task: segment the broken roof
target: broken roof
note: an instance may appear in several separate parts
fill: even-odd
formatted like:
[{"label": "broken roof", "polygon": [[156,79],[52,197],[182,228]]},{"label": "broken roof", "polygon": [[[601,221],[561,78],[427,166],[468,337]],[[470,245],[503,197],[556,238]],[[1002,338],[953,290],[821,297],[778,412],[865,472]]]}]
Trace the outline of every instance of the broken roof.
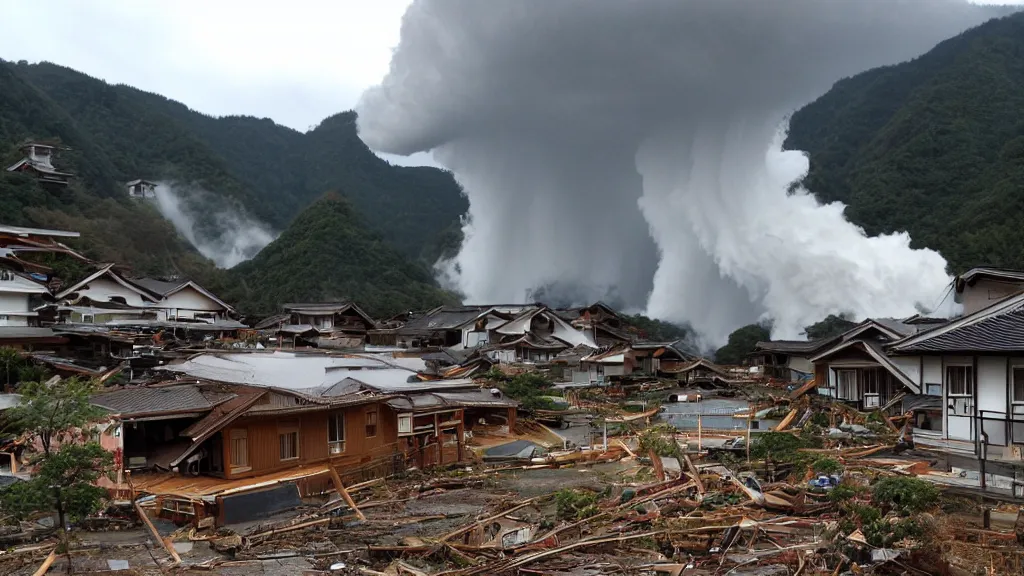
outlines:
[{"label": "broken roof", "polygon": [[782,340],[759,342],[755,345],[755,352],[764,352],[807,356],[815,354],[817,352],[830,346],[840,339],[839,335],[835,337],[815,340]]},{"label": "broken roof", "polygon": [[519,406],[519,402],[507,397],[496,389],[475,388],[467,390],[451,391],[437,391],[390,399],[387,404],[397,410],[422,410],[448,407],[455,408],[472,408],[476,407],[485,408],[513,408]]},{"label": "broken roof", "polygon": [[430,332],[456,329],[483,316],[490,312],[492,308],[472,306],[468,307],[440,307],[408,321],[399,331],[404,332]]},{"label": "broken roof", "polygon": [[4,225],[0,225],[0,233],[15,235],[21,237],[39,236],[46,237],[79,238],[80,232],[35,228],[23,227]]},{"label": "broken roof", "polygon": [[208,386],[204,387],[194,384],[184,384],[162,387],[132,387],[99,394],[92,397],[92,403],[125,417],[159,414],[205,412],[219,404],[235,397],[234,393]]},{"label": "broken roof", "polygon": [[1015,283],[1024,282],[1024,271],[1003,268],[991,267],[976,267],[957,277],[954,281],[955,288],[958,293],[962,292],[966,286],[972,285],[980,279],[985,279]]},{"label": "broken roof", "polygon": [[358,306],[353,302],[343,301],[341,302],[303,303],[286,303],[282,307],[286,313],[308,315],[326,315],[339,314],[351,311],[354,312],[370,325],[374,326],[377,322]]}]

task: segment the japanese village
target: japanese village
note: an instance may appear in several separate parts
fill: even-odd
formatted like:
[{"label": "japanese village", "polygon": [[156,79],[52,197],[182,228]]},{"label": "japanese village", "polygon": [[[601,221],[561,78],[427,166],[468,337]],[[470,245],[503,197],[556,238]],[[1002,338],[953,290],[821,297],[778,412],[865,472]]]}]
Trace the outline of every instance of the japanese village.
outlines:
[{"label": "japanese village", "polygon": [[[800,154],[803,174],[775,187],[772,208],[753,193],[731,197],[731,173],[746,187],[776,180],[770,152],[767,172],[746,172],[744,148],[757,133],[713,121],[681,125],[696,135],[667,145],[679,117],[662,125],[644,114],[663,113],[657,99],[642,102],[643,113],[594,119],[623,97],[618,88],[577,77],[577,70],[605,68],[625,85],[677,93],[708,116],[743,99],[695,73],[685,89],[654,75],[655,66],[624,65],[555,46],[578,25],[539,5],[525,24],[518,10],[482,9],[470,27],[461,17],[477,10],[464,1],[414,0],[403,17],[401,40],[380,86],[368,88],[354,110],[329,116],[305,132],[254,116],[211,116],[152,93],[43,61],[0,61],[0,574],[366,576],[918,576],[1024,575],[1024,17],[1010,9],[951,27],[893,12],[886,34],[937,27],[875,62],[840,33],[809,34],[832,59],[831,43],[862,52],[786,118],[781,154]],[[633,63],[636,38],[705,38],[706,58],[722,69],[751,65],[671,8],[639,23],[595,1],[587,26],[606,36],[627,38],[620,47]],[[499,38],[485,41],[466,30],[506,29],[559,61],[528,61],[526,76]],[[624,177],[613,146],[597,141],[627,124],[658,127],[657,135],[629,148]],[[435,163],[405,167],[384,154],[434,150]],[[708,126],[727,131],[722,158],[713,158],[703,140]],[[822,26],[864,24],[840,1]],[[530,82],[537,79],[544,113],[530,107]],[[684,185],[714,188],[722,195],[708,201]],[[544,172],[561,145],[578,148]],[[444,90],[441,104],[432,83],[444,79],[460,90]],[[483,90],[502,85],[506,93],[486,104]],[[765,46],[820,46],[772,39]],[[448,51],[475,55],[457,66]],[[753,58],[770,67],[773,47]],[[692,0],[693,23],[708,2]]]}]

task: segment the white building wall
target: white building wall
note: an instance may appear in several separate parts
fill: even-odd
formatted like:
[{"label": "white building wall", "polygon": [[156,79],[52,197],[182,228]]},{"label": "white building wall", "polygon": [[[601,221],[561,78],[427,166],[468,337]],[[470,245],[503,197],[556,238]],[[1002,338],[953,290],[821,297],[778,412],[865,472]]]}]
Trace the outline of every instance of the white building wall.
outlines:
[{"label": "white building wall", "polygon": [[793,356],[789,357],[788,366],[791,370],[796,370],[805,373],[813,373],[814,371],[813,365],[808,358]]},{"label": "white building wall", "polygon": [[77,294],[88,297],[92,300],[102,302],[111,301],[111,297],[123,297],[127,305],[142,307],[147,304],[138,293],[129,289],[106,277],[102,277],[88,283],[86,288],[78,290]]},{"label": "white building wall", "polygon": [[[896,356],[889,359],[895,364],[898,369],[917,385],[921,386],[921,358],[917,356]],[[923,385],[922,387],[922,393],[924,393]]]},{"label": "white building wall", "polygon": [[1007,359],[1003,357],[979,356],[978,361],[978,411],[984,410],[1005,413],[1007,409]]},{"label": "white building wall", "polygon": [[0,315],[8,312],[15,313],[24,313],[29,312],[29,298],[28,294],[20,293],[0,292]]},{"label": "white building wall", "polygon": [[[185,319],[194,319],[196,312],[203,313],[216,312],[218,318],[223,316],[223,307],[217,303],[191,287],[187,287],[162,300],[157,306],[167,311],[167,315]],[[323,325],[317,324],[320,328],[330,328],[333,324],[333,316],[318,316],[317,319],[327,319]]]},{"label": "white building wall", "polygon": [[928,392],[927,384],[936,384],[941,388],[943,382],[942,365],[941,357],[925,356],[923,360],[922,389],[923,394]]}]

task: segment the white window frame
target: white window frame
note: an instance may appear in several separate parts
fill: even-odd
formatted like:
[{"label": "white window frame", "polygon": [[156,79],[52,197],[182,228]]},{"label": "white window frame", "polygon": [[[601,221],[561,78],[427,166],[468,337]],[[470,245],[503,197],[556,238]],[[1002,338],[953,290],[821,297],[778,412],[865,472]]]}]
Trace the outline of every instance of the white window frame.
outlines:
[{"label": "white window frame", "polygon": [[406,413],[397,415],[398,434],[413,434],[413,413]]},{"label": "white window frame", "polygon": [[[947,364],[945,367],[945,372],[944,376],[947,394],[950,397],[973,397],[975,385],[973,370],[973,366],[969,364]],[[950,369],[960,369],[964,369],[964,376],[965,374],[964,384],[965,392],[954,393],[951,386],[950,373]]]},{"label": "white window frame", "polygon": [[[345,426],[346,424],[344,412],[338,412],[329,415],[328,434],[329,454],[334,455],[345,453],[346,433]],[[331,433],[332,423],[334,428],[335,434]]]}]

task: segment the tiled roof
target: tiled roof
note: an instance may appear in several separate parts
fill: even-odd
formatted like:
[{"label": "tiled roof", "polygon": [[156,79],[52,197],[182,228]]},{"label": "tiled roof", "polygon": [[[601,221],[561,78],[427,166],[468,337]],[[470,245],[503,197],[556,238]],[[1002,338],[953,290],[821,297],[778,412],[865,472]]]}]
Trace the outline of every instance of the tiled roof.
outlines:
[{"label": "tiled roof", "polygon": [[758,342],[755,347],[756,351],[792,354],[809,355],[832,345],[839,337],[826,339],[796,341],[798,340],[783,340],[762,342]]},{"label": "tiled roof", "polygon": [[158,413],[204,412],[223,402],[235,397],[235,393],[221,392],[211,389],[203,389],[196,385],[179,385],[166,387],[146,387],[128,388],[96,395],[92,399],[92,403],[125,416]]},{"label": "tiled roof", "polygon": [[1015,352],[1024,351],[1024,308],[985,319],[979,322],[960,327],[900,348],[900,352]]}]

